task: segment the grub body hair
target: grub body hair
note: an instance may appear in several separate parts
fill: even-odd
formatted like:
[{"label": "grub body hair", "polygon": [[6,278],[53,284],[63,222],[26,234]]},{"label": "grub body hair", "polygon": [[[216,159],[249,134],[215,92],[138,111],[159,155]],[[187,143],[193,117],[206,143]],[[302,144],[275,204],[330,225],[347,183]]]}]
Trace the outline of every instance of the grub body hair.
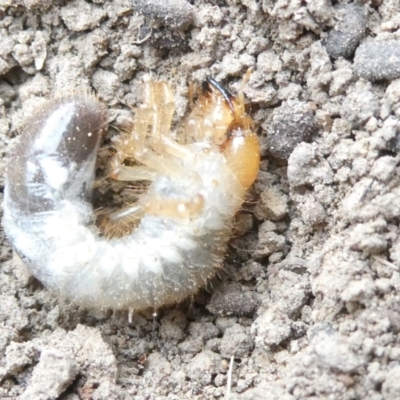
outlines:
[{"label": "grub body hair", "polygon": [[96,225],[91,199],[97,153],[106,124],[107,114],[103,106],[92,96],[73,96],[50,101],[31,117],[11,155],[6,174],[3,226],[10,242],[35,277],[48,287],[86,307],[139,310],[178,302],[193,294],[211,278],[221,266],[231,231],[233,218],[244,200],[246,190],[240,183],[217,146],[206,142],[197,142],[185,145],[186,157],[182,158],[169,153],[168,158],[180,167],[172,176],[156,172],[144,199],[184,200],[201,196],[203,204],[200,212],[190,218],[183,219],[144,214],[131,234],[121,238],[106,238],[101,236]]}]

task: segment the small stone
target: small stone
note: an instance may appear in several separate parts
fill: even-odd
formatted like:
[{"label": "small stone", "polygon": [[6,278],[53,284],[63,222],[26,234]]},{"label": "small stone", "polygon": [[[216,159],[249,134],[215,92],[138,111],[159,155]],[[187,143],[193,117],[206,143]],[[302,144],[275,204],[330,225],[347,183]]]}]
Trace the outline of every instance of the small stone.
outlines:
[{"label": "small stone", "polygon": [[187,368],[187,375],[192,381],[196,381],[200,382],[205,385],[211,382],[213,374],[224,372],[222,368],[221,356],[209,350],[205,350],[199,354],[194,357],[190,362]]},{"label": "small stone", "polygon": [[222,338],[220,346],[220,352],[222,357],[229,358],[232,356],[239,357],[244,357],[248,356],[254,345],[250,335],[249,328],[245,328],[238,324],[234,324],[233,326],[226,329]]},{"label": "small stone", "polygon": [[33,61],[33,57],[32,52],[30,48],[27,44],[23,44],[17,43],[14,47],[12,55],[21,67],[28,67]]},{"label": "small stone", "polygon": [[252,332],[255,337],[256,345],[262,347],[266,346],[269,347],[278,345],[287,339],[291,336],[291,322],[286,313],[276,307],[271,307],[262,314],[262,315],[255,320],[252,326]]},{"label": "small stone", "polygon": [[178,341],[183,339],[185,335],[184,332],[187,322],[185,315],[181,312],[177,310],[171,312],[167,315],[161,319],[160,333],[161,337],[166,340],[173,341]]},{"label": "small stone", "polygon": [[310,13],[316,22],[320,24],[330,24],[332,19],[332,15],[334,10],[332,6],[331,1],[327,0],[319,0],[315,1],[310,1],[306,3],[307,8]]},{"label": "small stone", "polygon": [[106,10],[96,5],[87,2],[82,0],[73,0],[65,6],[61,8],[61,17],[68,29],[76,32],[93,29],[99,26],[102,21],[107,15]]},{"label": "small stone", "polygon": [[35,359],[37,362],[38,355],[38,351],[35,347],[31,342],[25,343],[20,343],[12,342],[7,348],[5,353],[6,357],[6,369],[8,374],[14,374],[22,369],[28,365],[34,364]]},{"label": "small stone", "polygon": [[350,236],[348,242],[348,244],[352,250],[358,251],[362,251],[369,254],[378,254],[385,250],[388,246],[388,241],[386,237],[381,232],[387,229],[387,225],[385,221],[379,218],[376,220],[369,221],[365,223],[360,223],[353,226],[350,231]]},{"label": "small stone", "polygon": [[49,349],[42,352],[40,357],[40,361],[33,371],[32,378],[26,390],[19,398],[22,400],[36,399],[47,400],[57,399],[59,396],[69,385],[75,378],[78,373],[78,367],[74,361],[62,352],[54,349]]},{"label": "small stone", "polygon": [[214,382],[215,386],[218,387],[225,386],[226,384],[227,379],[226,375],[220,374],[219,374],[215,377]]},{"label": "small stone", "polygon": [[259,299],[255,293],[241,290],[240,286],[235,284],[231,284],[222,286],[221,290],[215,291],[207,307],[210,312],[215,315],[224,315],[228,316],[233,315],[253,315],[259,306]]},{"label": "small stone", "polygon": [[21,309],[18,302],[14,296],[4,295],[0,295],[0,324],[3,326],[12,328],[19,331],[25,328],[28,324],[28,318],[25,310]]},{"label": "small stone", "polygon": [[304,305],[306,304],[310,297],[311,291],[311,287],[308,278],[305,274],[299,274],[291,271],[283,270],[276,270],[270,274],[268,282],[268,290],[272,303],[280,305],[280,310],[293,319],[296,319]]},{"label": "small stone", "polygon": [[354,79],[354,74],[352,69],[344,67],[345,68],[340,68],[332,72],[332,80],[330,84],[329,94],[332,96],[336,96],[344,93]]},{"label": "small stone", "polygon": [[329,56],[335,59],[340,57],[347,58],[351,57],[364,36],[367,25],[367,11],[363,6],[356,4],[349,4],[340,8],[339,12],[341,20],[336,25],[330,32],[326,41],[325,46]]},{"label": "small stone", "polygon": [[271,50],[266,50],[258,55],[257,60],[257,71],[260,71],[266,81],[273,79],[275,73],[276,73],[282,69],[282,62],[278,54]]},{"label": "small stone", "polygon": [[[392,81],[387,88],[385,94],[382,104],[383,105],[384,104],[389,108],[388,113],[393,113],[398,119],[400,116],[400,79],[399,79]],[[372,129],[371,132],[373,131]]]},{"label": "small stone", "polygon": [[2,33],[0,36],[0,76],[6,73],[18,63],[11,54],[14,50],[15,43],[14,39]]},{"label": "small stone", "polygon": [[361,44],[356,51],[354,62],[354,68],[357,74],[361,77],[372,82],[383,80],[392,80],[400,78],[400,41],[394,40],[388,41],[373,41]]},{"label": "small stone", "polygon": [[349,346],[346,338],[341,335],[328,323],[324,324],[320,323],[313,326],[308,332],[308,339],[312,349],[318,357],[318,362],[325,366],[347,373],[353,372],[362,364],[362,360],[356,356]]},{"label": "small stone", "polygon": [[306,76],[308,88],[308,92],[310,93],[310,98],[318,105],[325,104],[328,100],[327,88],[332,78],[332,64],[329,56],[325,48],[319,40],[310,46],[310,67]]},{"label": "small stone", "polygon": [[310,107],[307,103],[297,100],[289,100],[283,103],[279,109],[275,109],[273,115],[271,125],[267,128],[266,142],[267,152],[271,155],[278,158],[287,160],[298,143],[303,142],[309,142],[313,135],[317,133],[318,129],[314,118],[314,114]]},{"label": "small stone", "polygon": [[201,321],[203,322],[192,322],[189,327],[189,332],[192,337],[196,339],[197,338],[201,338],[202,341],[206,341],[212,338],[214,338],[218,336],[220,332],[218,328],[213,323],[209,322],[205,322]]},{"label": "small stone", "polygon": [[[87,70],[92,68],[107,54],[108,50],[107,46],[108,44],[108,38],[106,33],[102,29],[98,28],[86,34],[83,39],[76,43],[76,47],[82,59],[84,67]],[[125,46],[121,46],[121,54],[124,50]],[[113,70],[117,70],[115,63]],[[118,62],[118,57],[116,62]]]},{"label": "small stone", "polygon": [[161,353],[157,352],[153,352],[147,356],[146,361],[146,369],[143,375],[143,379],[154,379],[154,376],[160,376],[165,377],[171,375],[173,371],[172,365]]},{"label": "small stone", "polygon": [[321,224],[325,221],[326,217],[326,213],[323,206],[316,199],[312,197],[307,197],[304,201],[299,208],[304,223],[311,226],[316,226]]},{"label": "small stone", "polygon": [[64,56],[54,57],[49,63],[49,71],[53,90],[55,95],[60,95],[65,92],[66,89],[71,90],[89,91],[90,86],[87,74],[85,74],[82,63],[82,57],[68,55]]},{"label": "small stone", "polygon": [[383,156],[376,160],[373,165],[370,172],[371,176],[380,181],[385,182],[389,180],[396,172],[397,163],[397,159],[393,157],[389,156]]},{"label": "small stone", "polygon": [[302,143],[296,147],[296,148],[291,155],[288,162],[288,180],[291,187],[293,187],[310,184],[311,185],[322,184],[330,184],[333,180],[333,172],[329,164],[314,146],[306,143]]},{"label": "small stone", "polygon": [[267,257],[276,252],[280,251],[284,248],[285,240],[285,236],[279,235],[274,232],[269,231],[265,231],[264,224],[260,225],[259,234],[259,239],[256,250],[254,252],[253,257],[256,259]]},{"label": "small stone", "polygon": [[372,299],[374,295],[375,290],[375,286],[373,281],[369,278],[363,278],[363,279],[355,281],[350,282],[350,283],[341,295],[341,299],[346,302],[358,302],[365,305],[369,303],[370,299]]},{"label": "small stone", "polygon": [[280,191],[279,189],[274,187],[265,190],[260,194],[260,199],[255,208],[254,212],[256,217],[261,220],[265,220],[266,219],[274,221],[278,221],[282,219],[287,214],[288,210],[288,196]]},{"label": "small stone", "polygon": [[375,94],[371,91],[364,87],[358,88],[358,87],[348,94],[345,99],[342,106],[341,113],[342,117],[346,118],[350,122],[352,123],[353,127],[359,127],[366,123],[370,118],[375,116],[378,112],[379,108],[379,103],[377,98]]},{"label": "small stone", "polygon": [[118,92],[120,92],[121,83],[117,75],[113,72],[101,69],[98,69],[93,75],[93,85],[100,99],[104,101],[109,103],[111,102],[115,102]]},{"label": "small stone", "polygon": [[178,346],[181,352],[185,354],[192,354],[194,355],[200,353],[204,348],[204,343],[202,339],[201,338],[197,338],[193,340],[186,340],[180,343],[179,344]]},{"label": "small stone", "polygon": [[146,17],[157,20],[168,26],[175,28],[185,29],[193,22],[193,7],[185,0],[166,0],[162,1],[158,0],[131,0],[131,3],[134,8]]}]

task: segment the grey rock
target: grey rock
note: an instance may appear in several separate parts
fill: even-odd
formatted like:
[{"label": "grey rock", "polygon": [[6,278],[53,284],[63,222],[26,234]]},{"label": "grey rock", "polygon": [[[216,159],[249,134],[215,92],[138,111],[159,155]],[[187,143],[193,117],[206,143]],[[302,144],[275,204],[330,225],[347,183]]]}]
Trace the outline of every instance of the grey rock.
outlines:
[{"label": "grey rock", "polygon": [[156,0],[131,0],[131,3],[134,8],[146,17],[157,20],[170,27],[184,29],[190,25],[193,19],[193,7],[185,0],[166,0],[162,1]]},{"label": "grey rock", "polygon": [[400,41],[392,40],[387,41],[373,41],[361,44],[356,52],[354,62],[354,69],[359,76],[369,81],[392,80],[400,77]]},{"label": "grey rock", "polygon": [[191,336],[196,339],[200,337],[202,341],[206,341],[219,335],[219,329],[213,323],[209,322],[205,322],[201,321],[202,322],[192,322],[189,327],[189,331]]},{"label": "grey rock", "polygon": [[331,183],[333,179],[333,172],[329,164],[318,151],[314,145],[303,143],[296,147],[296,148],[289,158],[288,167],[288,177],[289,183],[292,188],[297,186],[306,185],[313,185],[322,183],[327,184]]},{"label": "grey rock", "polygon": [[302,219],[304,223],[310,226],[316,226],[321,224],[325,222],[326,218],[326,213],[322,204],[315,199],[316,198],[309,196],[311,197],[305,197],[304,201],[301,206],[300,211]]},{"label": "grey rock", "polygon": [[81,0],[75,0],[70,2],[64,7],[61,8],[61,17],[67,27],[72,31],[82,31],[97,28],[105,18],[107,14],[105,10],[98,6]]},{"label": "grey rock", "polygon": [[366,122],[373,116],[377,115],[379,109],[379,105],[378,100],[375,94],[371,91],[366,88],[357,88],[347,95],[343,103],[341,111],[341,115],[345,118],[352,123],[353,127],[359,127]]},{"label": "grey rock", "polygon": [[31,381],[26,390],[20,398],[22,400],[34,399],[41,400],[49,400],[58,398],[59,396],[75,378],[78,373],[78,368],[75,362],[62,352],[54,349],[42,351],[39,363],[34,370]]},{"label": "grey rock", "polygon": [[260,259],[264,257],[267,257],[276,252],[283,250],[285,243],[285,237],[274,232],[269,230],[269,221],[265,221],[260,227],[259,232],[259,241],[253,255],[254,259]]},{"label": "grey rock", "polygon": [[232,356],[239,357],[246,357],[250,352],[254,346],[249,330],[238,324],[235,324],[231,327],[226,329],[220,345],[220,352],[222,357],[229,358]]},{"label": "grey rock", "polygon": [[289,100],[281,104],[283,105],[274,111],[272,122],[267,132],[266,141],[267,152],[271,155],[278,158],[287,160],[298,143],[303,142],[309,142],[314,134],[319,131],[314,118],[314,114],[307,103],[296,100]]},{"label": "grey rock", "polygon": [[215,291],[207,307],[209,311],[215,315],[253,315],[259,306],[259,301],[257,295],[253,292],[241,290],[239,285],[233,284],[222,286],[221,290]]},{"label": "grey rock", "polygon": [[21,370],[25,367],[34,363],[39,358],[38,354],[38,350],[35,346],[30,343],[26,344],[16,343],[18,342],[12,342],[7,348],[5,352],[6,358],[6,369],[8,373],[15,373]]},{"label": "grey rock", "polygon": [[187,376],[193,381],[199,382],[204,385],[208,384],[212,378],[212,374],[216,374],[220,372],[224,372],[221,365],[221,356],[209,350],[206,350],[193,358],[190,362],[187,367]]},{"label": "grey rock", "polygon": [[310,298],[311,290],[310,284],[307,276],[290,271],[279,270],[270,273],[268,287],[271,299],[274,304],[281,304],[280,309],[291,318],[295,318],[300,312],[302,308]]},{"label": "grey rock", "polygon": [[354,372],[358,367],[362,365],[362,361],[351,349],[345,337],[339,334],[331,325],[326,323],[327,324],[315,324],[308,332],[308,337],[311,347],[316,355],[318,356],[318,361],[323,365],[347,373]]},{"label": "grey rock", "polygon": [[185,315],[181,311],[175,310],[170,313],[162,318],[161,323],[160,330],[160,334],[164,339],[172,341],[178,341],[184,339],[184,330],[186,326],[187,322]]},{"label": "grey rock", "polygon": [[261,193],[260,198],[255,209],[255,214],[257,218],[261,220],[266,219],[273,221],[278,221],[284,218],[288,211],[288,196],[280,191],[278,187],[272,187],[265,190]]},{"label": "grey rock", "polygon": [[255,342],[257,347],[272,347],[278,345],[290,337],[292,333],[291,326],[292,324],[286,313],[277,307],[273,306],[268,309],[255,320],[251,328],[252,332],[255,337]]},{"label": "grey rock", "polygon": [[330,57],[336,59],[340,57],[347,58],[351,57],[364,36],[367,24],[367,13],[365,8],[357,4],[350,4],[341,8],[339,12],[341,15],[341,19],[337,24],[334,29],[330,31],[329,35],[325,44],[326,49]]}]

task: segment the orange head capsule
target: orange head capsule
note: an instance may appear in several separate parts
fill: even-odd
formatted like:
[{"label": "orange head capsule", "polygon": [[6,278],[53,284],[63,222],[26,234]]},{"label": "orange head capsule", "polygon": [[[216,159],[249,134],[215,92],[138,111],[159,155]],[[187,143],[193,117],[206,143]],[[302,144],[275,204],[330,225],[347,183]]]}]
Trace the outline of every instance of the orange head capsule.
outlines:
[{"label": "orange head capsule", "polygon": [[253,131],[253,122],[251,118],[245,111],[243,90],[243,86],[248,77],[249,73],[243,79],[242,88],[238,96],[236,97],[232,95],[222,86],[211,77],[203,85],[203,92],[196,106],[190,115],[186,123],[186,127],[187,131],[191,132],[196,141],[207,141],[215,145],[219,146],[226,159],[227,164],[237,177],[243,188],[248,190],[255,181],[259,169],[260,159],[260,153],[259,144],[257,136]]},{"label": "orange head capsule", "polygon": [[257,176],[260,164],[260,151],[258,138],[251,130],[247,130],[240,126],[239,126],[230,132],[230,137],[224,145],[223,153],[226,159],[227,164],[237,177],[244,189],[249,189],[254,182]]},{"label": "orange head capsule", "polygon": [[227,130],[227,139],[224,145],[223,153],[231,170],[234,172],[244,189],[248,189],[252,186],[257,176],[260,164],[260,151],[258,137],[253,131],[254,127],[253,121],[249,115],[245,112],[243,89],[244,83],[248,79],[249,73],[245,75],[242,83],[242,87],[237,97],[232,99],[228,104],[232,113],[233,119]]}]

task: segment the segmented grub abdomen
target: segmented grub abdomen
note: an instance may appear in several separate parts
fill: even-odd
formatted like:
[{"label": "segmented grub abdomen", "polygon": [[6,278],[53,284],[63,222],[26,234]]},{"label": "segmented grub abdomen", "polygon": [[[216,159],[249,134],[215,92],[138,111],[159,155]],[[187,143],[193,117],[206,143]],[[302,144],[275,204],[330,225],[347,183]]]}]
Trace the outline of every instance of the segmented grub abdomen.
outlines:
[{"label": "segmented grub abdomen", "polygon": [[86,307],[122,309],[129,308],[138,310],[178,302],[192,294],[216,273],[221,264],[230,235],[232,220],[243,200],[245,192],[220,153],[204,142],[187,145],[193,156],[188,159],[176,159],[182,166],[181,175],[172,177],[159,174],[150,186],[148,195],[166,199],[191,198],[200,195],[204,198],[204,207],[200,214],[188,222],[148,215],[142,218],[137,228],[128,237],[109,239],[102,237],[94,223],[93,209],[90,201],[97,152],[107,116],[103,106],[91,97],[81,96],[51,101],[28,120],[26,128],[12,154],[6,177],[3,223],[8,239],[34,275],[48,287],[56,290],[62,295]]}]

